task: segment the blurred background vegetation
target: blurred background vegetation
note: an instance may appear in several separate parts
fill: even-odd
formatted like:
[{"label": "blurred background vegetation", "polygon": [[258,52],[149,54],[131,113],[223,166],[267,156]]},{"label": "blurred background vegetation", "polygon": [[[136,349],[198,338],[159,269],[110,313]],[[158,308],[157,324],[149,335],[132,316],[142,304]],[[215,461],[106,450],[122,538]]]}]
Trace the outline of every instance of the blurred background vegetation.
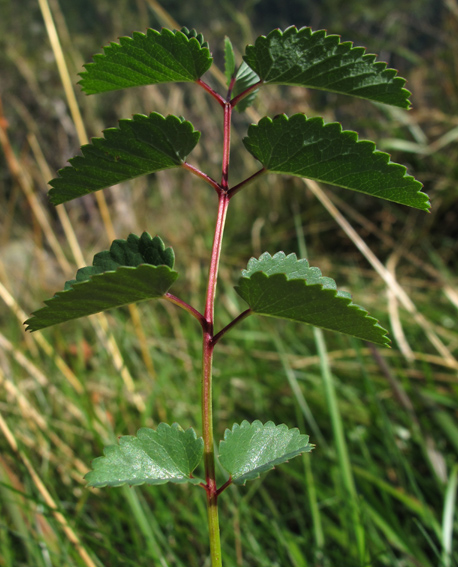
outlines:
[{"label": "blurred background vegetation", "polygon": [[[314,333],[312,328],[249,318],[220,343],[215,360],[215,425],[218,439],[234,421],[258,419],[295,426],[310,434],[317,450],[241,488],[228,490],[221,499],[222,542],[226,567],[381,566],[457,566],[455,507],[458,469],[457,374],[458,100],[458,4],[456,0],[300,0],[166,1],[146,0],[0,0],[0,558],[0,566],[118,566],[200,567],[209,565],[204,492],[185,486],[86,490],[83,479],[92,459],[119,436],[165,420],[200,429],[200,333],[196,322],[164,302],[153,302],[26,336],[21,322],[114,239],[147,230],[175,248],[180,278],[173,292],[202,307],[217,197],[204,184],[179,171],[165,172],[108,190],[96,200],[92,195],[55,209],[47,203],[47,183],[89,137],[140,111],[182,114],[204,133],[190,160],[216,178],[220,167],[222,116],[208,95],[193,85],[165,85],[85,97],[76,84],[83,65],[109,41],[151,27],[186,25],[203,33],[220,68],[223,63],[223,37],[228,34],[240,58],[246,44],[277,27],[292,25],[326,29],[369,49],[407,78],[414,107],[409,113],[323,92],[292,88],[264,88],[249,115],[235,116],[231,178],[232,185],[255,171],[255,165],[240,143],[248,124],[259,116],[301,112],[334,120],[374,141],[422,182],[433,203],[431,215],[343,190],[307,188],[301,180],[271,175],[239,195],[229,212],[217,301],[217,329],[245,308],[232,288],[249,257],[265,251],[306,252],[308,258],[390,329],[394,348],[381,350],[343,336]],[[205,77],[219,91],[218,75]]]}]

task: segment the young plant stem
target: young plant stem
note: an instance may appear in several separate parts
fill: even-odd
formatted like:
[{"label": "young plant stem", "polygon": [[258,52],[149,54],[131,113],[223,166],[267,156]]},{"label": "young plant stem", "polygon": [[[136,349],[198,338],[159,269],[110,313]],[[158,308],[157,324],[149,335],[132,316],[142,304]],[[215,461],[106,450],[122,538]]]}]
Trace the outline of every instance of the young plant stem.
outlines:
[{"label": "young plant stem", "polygon": [[267,173],[267,171],[263,166],[263,168],[259,170],[255,173],[230,189],[228,193],[231,198],[243,188],[245,187],[256,179],[262,175]]},{"label": "young plant stem", "polygon": [[230,132],[232,108],[229,101],[224,104],[224,138],[222,168],[222,177],[219,195],[219,203],[209,272],[204,317],[206,323],[203,329],[202,414],[202,425],[204,445],[204,460],[206,484],[208,520],[212,567],[222,567],[220,535],[218,512],[218,493],[216,481],[213,430],[212,403],[212,367],[214,346],[214,306],[219,264],[225,221],[230,198],[228,194],[228,176],[230,149]]},{"label": "young plant stem", "polygon": [[224,107],[226,103],[224,99],[220,94],[215,91],[206,83],[203,80],[199,79],[195,82],[209,93],[220,105],[224,108]]},{"label": "young plant stem", "polygon": [[215,346],[220,339],[232,328],[238,323],[240,322],[250,315],[252,312],[251,307],[243,312],[239,315],[225,327],[213,337],[213,346]]},{"label": "young plant stem", "polygon": [[260,80],[258,82],[254,84],[238,95],[232,99],[231,104],[233,108],[244,98],[250,94],[252,92],[256,90],[261,86],[262,86],[263,82],[264,81]]},{"label": "young plant stem", "polygon": [[217,501],[218,497],[215,470],[215,460],[213,434],[212,403],[212,368],[214,344],[213,339],[214,317],[214,302],[220,254],[225,220],[229,199],[226,192],[221,191],[219,198],[219,205],[209,273],[205,314],[206,326],[203,333],[203,363],[202,386],[202,423],[204,446],[204,458],[206,485],[208,519],[212,567],[221,567],[221,550]]},{"label": "young plant stem", "polygon": [[164,300],[165,299],[174,304],[180,307],[185,310],[198,320],[204,330],[206,327],[206,321],[203,315],[194,308],[179,298],[167,292],[164,296]]},{"label": "young plant stem", "polygon": [[203,172],[198,169],[197,167],[193,166],[186,162],[184,162],[182,166],[183,167],[188,170],[195,175],[201,178],[212,186],[219,195],[220,188],[221,189],[219,184],[209,176]]}]

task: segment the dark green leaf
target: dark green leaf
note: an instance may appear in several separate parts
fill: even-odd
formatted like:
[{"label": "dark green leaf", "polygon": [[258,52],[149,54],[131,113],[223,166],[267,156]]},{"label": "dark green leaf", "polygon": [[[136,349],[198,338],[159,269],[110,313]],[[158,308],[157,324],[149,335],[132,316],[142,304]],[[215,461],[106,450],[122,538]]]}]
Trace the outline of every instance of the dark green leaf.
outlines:
[{"label": "dark green leaf", "polygon": [[66,281],[64,289],[66,290],[73,286],[74,283],[89,280],[91,276],[109,271],[115,271],[118,267],[125,266],[136,267],[142,264],[149,264],[154,266],[165,265],[173,270],[175,257],[174,252],[172,248],[166,248],[162,240],[159,236],[152,237],[146,232],[142,233],[141,238],[131,233],[126,240],[118,239],[113,241],[109,251],[105,251],[95,254],[93,261],[93,265],[79,269],[74,280]]},{"label": "dark green leaf", "polygon": [[234,424],[232,431],[227,429],[224,436],[224,441],[220,441],[219,458],[221,464],[231,475],[233,483],[239,485],[244,485],[246,481],[258,478],[260,474],[305,452],[309,452],[315,447],[309,443],[309,436],[300,434],[298,428],[290,429],[284,424],[276,426],[273,422],[268,422],[264,425],[257,420],[251,424],[244,420],[241,425]]},{"label": "dark green leaf", "polygon": [[397,70],[387,68],[387,63],[376,61],[376,55],[366,53],[363,47],[354,47],[351,42],[340,42],[340,37],[336,35],[328,35],[324,29],[314,32],[309,28],[300,28],[290,27],[283,32],[277,29],[271,32],[267,37],[262,36],[257,39],[254,46],[247,46],[244,59],[266,84],[297,85],[350,95],[404,108],[409,108],[409,91],[404,89],[405,79],[397,76]]},{"label": "dark green leaf", "polygon": [[[234,98],[252,86],[259,82],[259,76],[243,61],[237,72],[236,79],[232,95]],[[251,92],[238,103],[235,108],[241,112],[253,104],[259,90],[259,88]]]},{"label": "dark green leaf", "polygon": [[248,264],[248,269],[243,271],[236,290],[241,297],[247,302],[254,313],[301,322],[357,337],[378,344],[388,346],[390,340],[386,337],[387,331],[361,307],[352,303],[350,293],[337,291],[335,282],[331,278],[323,277],[319,269],[310,267],[306,259],[298,260],[295,254],[286,255],[281,251],[272,256],[267,253],[262,254],[259,259],[252,258]]},{"label": "dark green leaf", "polygon": [[230,39],[226,36],[224,40],[224,48],[225,70],[226,81],[228,88],[229,86],[235,71],[235,57],[232,45]]},{"label": "dark green leaf", "polygon": [[422,184],[407,174],[404,166],[391,162],[388,154],[376,150],[374,142],[367,141],[359,141],[356,132],[344,131],[339,123],[324,124],[322,118],[307,118],[302,114],[296,114],[289,118],[284,115],[279,115],[273,120],[267,117],[261,119],[258,125],[251,125],[248,130],[248,135],[243,141],[248,151],[270,172],[289,174],[324,182],[427,211],[430,207],[428,196],[421,192]]},{"label": "dark green leaf", "polygon": [[204,39],[204,38],[203,34],[197,32],[194,28],[190,30],[186,27],[182,27],[180,31],[189,39],[196,38],[202,48],[206,48],[209,49],[209,44]]},{"label": "dark green leaf", "polygon": [[49,182],[52,187],[49,194],[52,203],[56,205],[84,195],[149,173],[181,166],[200,138],[200,133],[194,129],[190,122],[172,115],[165,117],[157,113],[152,113],[148,116],[136,114],[132,120],[120,120],[118,128],[111,128],[104,131],[104,138],[93,138],[92,143],[81,147],[83,156],[78,156],[69,160],[71,166],[61,169],[58,177]]},{"label": "dark green leaf", "polygon": [[143,428],[138,431],[137,436],[123,436],[119,438],[119,444],[109,446],[104,449],[104,457],[96,458],[92,464],[93,470],[86,474],[85,478],[89,486],[94,487],[130,485],[131,486],[145,484],[154,485],[163,484],[168,482],[200,484],[202,480],[191,476],[192,472],[200,462],[203,454],[203,438],[197,438],[194,429],[190,428],[185,431],[175,422],[172,426],[162,423],[158,425],[157,430]]},{"label": "dark green leaf", "polygon": [[100,93],[130,87],[170,82],[192,82],[198,80],[210,67],[212,63],[212,58],[208,48],[208,44],[203,41],[203,37],[194,30],[195,36],[190,32],[186,33],[164,29],[160,32],[149,28],[146,34],[135,32],[132,37],[120,37],[119,44],[113,42],[104,48],[104,54],[98,54],[93,57],[94,62],[85,65],[86,71],[81,73],[82,79],[80,83],[84,91],[88,94]]},{"label": "dark green leaf", "polygon": [[177,278],[178,274],[165,265],[157,266],[143,264],[137,267],[120,267],[115,271],[110,271],[94,275],[88,280],[75,283],[69,289],[59,292],[52,298],[45,301],[46,307],[40,309],[33,313],[31,318],[26,321],[27,330],[34,331],[74,319],[124,305],[161,297],[165,294]]}]

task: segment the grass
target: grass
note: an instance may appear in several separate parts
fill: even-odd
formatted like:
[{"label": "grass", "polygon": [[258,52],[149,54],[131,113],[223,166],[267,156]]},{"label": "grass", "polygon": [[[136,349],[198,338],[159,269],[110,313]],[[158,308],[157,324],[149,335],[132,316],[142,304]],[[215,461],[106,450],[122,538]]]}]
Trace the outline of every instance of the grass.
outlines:
[{"label": "grass", "polygon": [[[413,49],[426,35],[402,37],[403,59],[393,51],[408,73],[417,109],[406,115],[393,115],[385,109],[344,101],[336,117],[334,97],[268,89],[248,117],[237,117],[240,132],[258,115],[289,112],[323,113],[393,149],[395,160],[407,164],[433,197],[433,213],[428,216],[340,191],[326,191],[300,181],[270,176],[233,201],[223,253],[217,310],[218,327],[226,323],[244,307],[232,287],[249,257],[267,251],[307,252],[310,262],[332,277],[392,331],[393,349],[379,350],[346,337],[314,331],[309,327],[250,318],[220,343],[215,360],[215,422],[217,439],[236,421],[258,419],[300,427],[317,445],[316,450],[241,488],[232,487],[221,499],[223,553],[227,566],[329,566],[452,567],[458,564],[456,547],[457,425],[457,285],[453,250],[456,240],[456,148],[451,133],[456,125],[454,59],[458,21],[452,10],[434,25],[449,42],[448,50],[441,41]],[[22,321],[84,263],[76,240],[87,258],[107,246],[111,230],[119,237],[145,229],[161,235],[175,250],[181,275],[176,292],[201,306],[214,219],[208,216],[213,204],[206,188],[176,171],[104,192],[110,216],[99,214],[105,203],[86,200],[52,210],[45,199],[46,183],[82,143],[86,127],[90,136],[134,112],[182,113],[206,134],[193,159],[217,173],[219,119],[204,93],[167,86],[109,95],[103,100],[76,95],[76,107],[69,113],[60,77],[68,70],[71,80],[100,45],[133,29],[162,25],[170,15],[155,2],[119,3],[118,11],[103,3],[88,6],[87,19],[73,7],[49,3],[64,57],[59,77],[42,20],[48,4],[27,0],[28,12],[0,2],[4,15],[2,66],[8,91],[1,91],[2,175],[0,290],[0,566],[112,565],[208,567],[204,491],[182,486],[86,490],[83,477],[94,457],[120,434],[134,434],[139,427],[174,421],[199,429],[200,339],[196,321],[158,301],[30,335],[23,332]],[[221,36],[228,32],[235,46],[256,36],[245,16],[261,14],[267,3],[254,3],[233,14],[225,30],[221,23],[229,14],[225,2],[196,10],[196,21],[182,22],[203,31],[220,58]],[[365,44],[384,6],[362,14],[356,1],[347,9],[348,38],[354,25]],[[238,149],[240,134],[234,135],[234,169],[240,177],[252,173],[252,165]],[[388,25],[376,40],[392,47],[396,30]],[[317,7],[314,27],[331,27]],[[186,19],[190,7],[176,7],[173,16]],[[213,29],[204,22],[207,8],[216,19]],[[387,10],[401,9],[387,1]],[[275,95],[283,96],[281,109]],[[23,42],[8,41],[23,35]]]}]

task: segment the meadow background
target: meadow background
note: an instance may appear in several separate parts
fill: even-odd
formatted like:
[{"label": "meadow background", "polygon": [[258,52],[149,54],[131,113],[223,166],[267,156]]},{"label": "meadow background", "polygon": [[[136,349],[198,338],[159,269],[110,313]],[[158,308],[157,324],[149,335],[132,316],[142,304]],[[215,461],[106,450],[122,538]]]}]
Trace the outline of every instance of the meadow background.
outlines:
[{"label": "meadow background", "polygon": [[[219,329],[245,307],[232,288],[251,255],[280,250],[304,255],[390,330],[392,349],[380,349],[345,336],[324,332],[324,340],[310,327],[251,317],[224,338],[215,356],[215,433],[218,440],[235,421],[262,419],[299,427],[318,448],[242,487],[229,489],[221,498],[222,545],[226,567],[353,567],[363,565],[399,567],[452,567],[458,565],[456,542],[458,339],[457,239],[458,235],[458,0],[318,0],[220,0],[162,0],[0,0],[0,566],[125,566],[209,567],[204,492],[187,485],[87,490],[82,479],[92,459],[121,434],[135,434],[139,427],[175,421],[200,431],[200,330],[195,320],[165,302],[153,302],[25,335],[22,322],[113,239],[148,230],[174,248],[180,277],[173,292],[202,308],[217,199],[205,184],[181,171],[162,172],[53,209],[46,198],[47,183],[88,138],[136,113],[182,114],[204,133],[190,160],[215,177],[219,176],[222,123],[219,107],[194,85],[164,85],[85,97],[76,84],[83,65],[108,42],[138,30],[185,25],[203,33],[221,70],[223,63],[223,37],[229,35],[240,59],[246,44],[277,27],[302,26],[328,30],[369,49],[407,78],[414,108],[407,112],[331,94],[297,88],[264,87],[249,114],[235,117],[231,179],[233,185],[257,169],[240,142],[248,125],[260,116],[300,112],[336,121],[370,139],[423,182],[432,202],[431,215],[337,188],[307,186],[302,180],[271,175],[245,190],[231,203],[222,257],[216,316]],[[219,75],[205,76],[219,90]]]}]

